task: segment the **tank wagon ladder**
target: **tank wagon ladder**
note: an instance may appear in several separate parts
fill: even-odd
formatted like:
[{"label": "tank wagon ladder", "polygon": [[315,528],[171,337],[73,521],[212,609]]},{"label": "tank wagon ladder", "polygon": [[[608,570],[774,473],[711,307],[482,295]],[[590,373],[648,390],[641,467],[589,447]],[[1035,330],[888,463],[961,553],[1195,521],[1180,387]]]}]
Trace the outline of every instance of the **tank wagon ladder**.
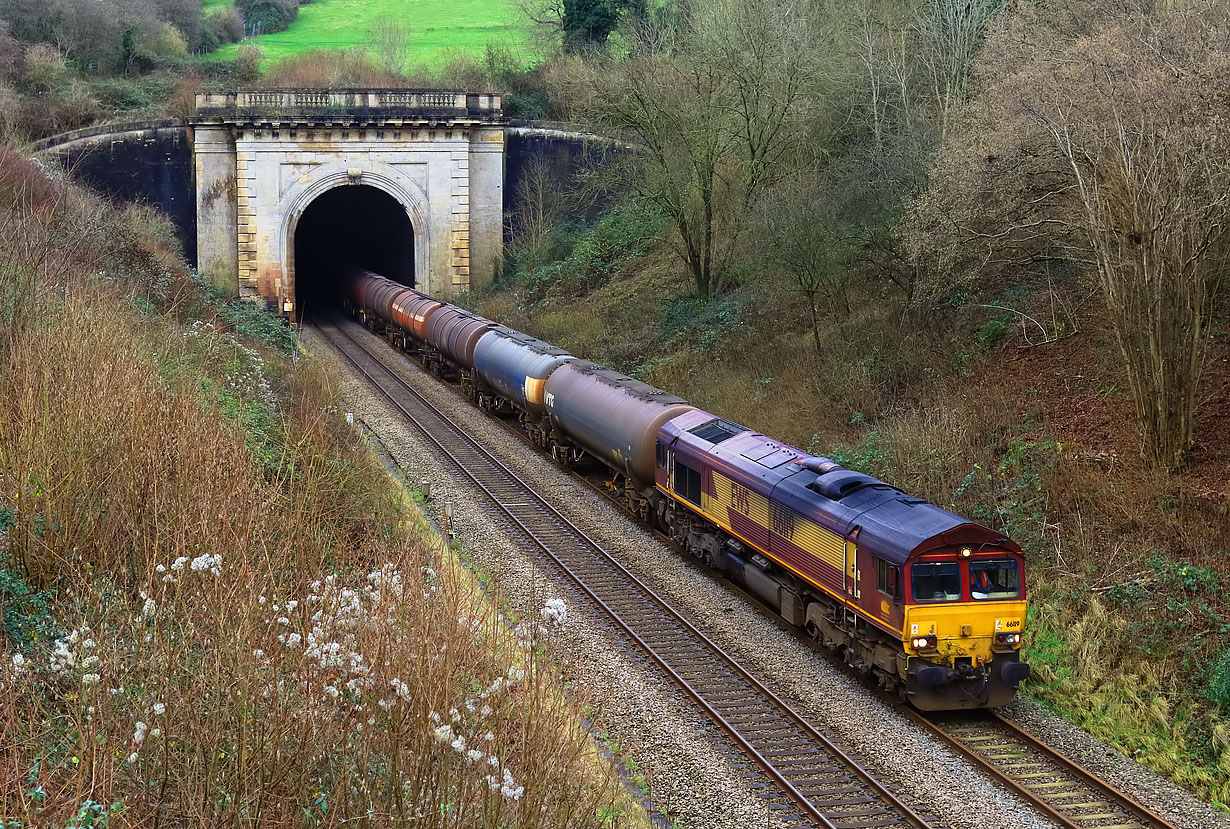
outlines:
[{"label": "tank wagon ladder", "polygon": [[772,691],[561,514],[461,428],[387,368],[377,356],[339,327],[321,324],[320,331],[359,374],[408,419],[490,502],[529,547],[545,554],[547,563],[577,586],[583,595],[696,706],[760,772],[743,772],[745,780],[763,776],[780,793],[772,807],[778,819],[793,825],[812,825],[826,829],[856,829],[899,826],[925,829],[931,825],[852,757]]},{"label": "tank wagon ladder", "polygon": [[902,707],[906,715],[972,761],[1015,794],[1031,803],[1065,829],[1177,829],[1173,825],[1079,764],[1042,742],[1019,726],[994,712],[982,712],[977,715],[929,715]]}]

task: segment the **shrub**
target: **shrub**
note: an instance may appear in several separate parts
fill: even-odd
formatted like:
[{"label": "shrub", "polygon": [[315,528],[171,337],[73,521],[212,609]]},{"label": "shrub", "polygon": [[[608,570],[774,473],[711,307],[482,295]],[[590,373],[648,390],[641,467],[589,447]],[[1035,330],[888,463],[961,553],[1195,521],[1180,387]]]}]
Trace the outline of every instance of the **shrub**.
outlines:
[{"label": "shrub", "polygon": [[237,42],[244,37],[244,26],[243,21],[238,12],[233,9],[215,10],[203,18],[199,46],[200,50],[204,52],[212,52],[227,44]]},{"label": "shrub", "polygon": [[266,34],[285,30],[297,18],[299,10],[299,0],[236,0],[235,9],[242,17],[245,26],[249,34]]},{"label": "shrub", "polygon": [[254,45],[243,45],[239,50],[234,64],[235,79],[241,83],[250,83],[256,81],[260,76],[260,64],[263,59],[263,53],[260,48]]},{"label": "shrub", "polygon": [[29,95],[47,95],[57,91],[66,86],[70,80],[70,73],[62,55],[56,48],[46,45],[35,45],[27,51],[22,65],[21,82],[22,89]]},{"label": "shrub", "polygon": [[978,332],[978,339],[985,347],[992,347],[1001,343],[1006,338],[1008,331],[1008,327],[1006,323],[1001,320],[991,320],[982,325]]},{"label": "shrub", "polygon": [[1224,710],[1230,710],[1230,647],[1223,652],[1211,671],[1208,688],[1206,692],[1207,697]]},{"label": "shrub", "polygon": [[361,50],[312,50],[281,60],[264,79],[263,85],[278,88],[340,88],[370,86],[375,87],[404,87],[408,83],[401,76],[391,73],[378,65],[370,54]]}]

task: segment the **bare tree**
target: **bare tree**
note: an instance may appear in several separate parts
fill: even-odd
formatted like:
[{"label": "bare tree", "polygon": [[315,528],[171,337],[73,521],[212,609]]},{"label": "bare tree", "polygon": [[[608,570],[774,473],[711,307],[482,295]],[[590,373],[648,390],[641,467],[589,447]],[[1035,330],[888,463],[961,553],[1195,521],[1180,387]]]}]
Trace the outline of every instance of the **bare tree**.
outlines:
[{"label": "bare tree", "polygon": [[692,278],[697,295],[703,299],[725,288],[729,264],[739,248],[756,197],[789,170],[788,160],[802,142],[801,117],[812,67],[807,58],[816,48],[815,28],[802,6],[766,8],[755,0],[715,0],[696,10],[681,28],[668,30],[644,24],[625,29],[632,53],[624,60],[598,59],[578,66],[571,83],[581,114],[606,133],[626,136],[636,147],[627,157],[637,169],[626,173],[639,195],[659,205],[674,226],[675,249]]},{"label": "bare tree", "polygon": [[848,239],[841,229],[838,220],[837,200],[822,176],[814,173],[800,176],[774,190],[771,204],[763,205],[764,222],[769,231],[766,248],[766,258],[789,275],[791,289],[803,295],[808,305],[814,345],[818,355],[823,355],[821,333],[822,313],[844,317],[850,314],[849,292],[853,274],[850,261]]},{"label": "bare tree", "polygon": [[408,24],[392,15],[387,15],[377,19],[370,29],[370,36],[383,70],[393,74],[400,74],[404,72],[410,56],[412,39],[412,29]]},{"label": "bare tree", "polygon": [[931,0],[914,27],[922,47],[923,61],[939,114],[941,138],[947,135],[952,114],[964,102],[970,72],[988,27],[1002,4],[1002,0]]},{"label": "bare tree", "polygon": [[[1001,256],[1061,257],[1093,271],[1108,311],[1135,408],[1144,460],[1163,471],[1179,468],[1194,442],[1198,395],[1209,339],[1210,318],[1226,265],[1230,211],[1230,146],[1223,127],[1230,21],[1223,4],[1152,7],[1144,3],[1130,16],[1117,7],[1100,10],[1094,0],[1052,10],[1026,7],[988,43],[984,70],[986,81],[967,126],[971,133],[954,137],[945,148],[937,178],[942,179],[923,202],[921,213],[932,216],[931,230],[951,223],[950,248],[970,250],[969,273],[986,273]],[[1072,19],[1081,20],[1083,29],[1068,31]]]},{"label": "bare tree", "polygon": [[517,186],[516,197],[517,207],[511,215],[514,244],[521,258],[537,264],[542,255],[561,212],[564,196],[559,177],[548,159],[536,158],[526,165]]}]

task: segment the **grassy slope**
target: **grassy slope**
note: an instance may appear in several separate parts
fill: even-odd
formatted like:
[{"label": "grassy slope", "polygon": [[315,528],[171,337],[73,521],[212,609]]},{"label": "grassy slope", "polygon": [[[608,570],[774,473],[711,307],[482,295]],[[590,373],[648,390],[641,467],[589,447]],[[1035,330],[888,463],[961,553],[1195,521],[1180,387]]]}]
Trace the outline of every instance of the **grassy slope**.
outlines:
[{"label": "grassy slope", "polygon": [[[821,356],[816,354],[798,298],[761,271],[760,282],[700,306],[670,253],[652,242],[634,212],[607,218],[561,262],[526,269],[478,302],[481,313],[629,373],[760,431],[843,462],[1009,534],[1025,546],[1030,562],[1031,613],[1025,646],[1036,673],[1027,690],[1071,720],[1214,801],[1230,801],[1230,720],[1230,613],[1226,499],[1230,433],[1224,426],[1230,391],[1213,373],[1194,465],[1184,476],[1161,480],[1139,466],[1130,407],[1113,342],[1095,312],[1082,320],[1081,333],[1044,347],[1025,347],[1010,315],[1003,326],[987,326],[991,313],[974,307],[932,310],[930,323],[902,314],[898,295],[869,285],[853,298],[849,316],[826,315]],[[1030,311],[1046,299],[1017,292],[996,302]],[[1209,365],[1223,366],[1230,349],[1223,335]]]},{"label": "grassy slope", "polygon": [[[314,49],[348,49],[367,46],[369,39],[368,33],[375,22],[384,17],[392,16],[410,25],[413,31],[410,62],[436,65],[448,51],[481,52],[488,43],[501,42],[522,46],[529,37],[520,12],[513,0],[315,0],[301,8],[299,18],[285,31],[243,41],[260,46],[267,59],[276,61]],[[234,59],[241,44],[232,44],[211,55],[210,59]],[[207,0],[206,8],[221,8],[234,4],[228,0]]]},{"label": "grassy slope", "polygon": [[296,354],[289,330],[251,305],[204,296],[170,246],[170,227],[149,210],[114,206],[48,180],[41,168],[0,146],[0,350],[0,722],[7,740],[0,772],[0,812],[7,826],[130,825],[224,825],[258,820],[263,827],[358,821],[379,813],[395,823],[448,814],[450,825],[597,825],[616,815],[626,825],[647,825],[601,757],[544,655],[551,643],[541,634],[512,628],[453,555],[417,523],[358,433],[340,417],[337,379]]}]

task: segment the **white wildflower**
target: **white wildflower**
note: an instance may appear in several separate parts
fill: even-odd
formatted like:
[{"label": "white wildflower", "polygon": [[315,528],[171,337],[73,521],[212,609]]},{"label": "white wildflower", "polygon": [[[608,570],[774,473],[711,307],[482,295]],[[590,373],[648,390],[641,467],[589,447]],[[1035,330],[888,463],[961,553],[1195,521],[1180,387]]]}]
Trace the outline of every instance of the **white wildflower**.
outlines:
[{"label": "white wildflower", "polygon": [[100,675],[96,673],[88,673],[83,675],[81,681],[83,686],[91,686],[97,684],[100,680]]},{"label": "white wildflower", "polygon": [[15,653],[12,658],[12,663],[16,672],[19,673],[24,671],[26,661],[24,656],[20,653]]},{"label": "white wildflower", "polygon": [[158,702],[153,704],[152,708],[153,712],[156,716],[160,716],[164,714],[166,709],[165,704],[161,702]]},{"label": "white wildflower", "polygon": [[261,649],[256,649],[252,651],[252,655],[257,659],[261,659],[265,656],[265,652]]},{"label": "white wildflower", "polygon": [[91,655],[84,658],[81,663],[82,670],[88,670],[98,664],[100,658],[94,655]]},{"label": "white wildflower", "polygon": [[139,745],[144,741],[149,727],[142,721],[138,721],[136,724],[133,739],[134,742]]},{"label": "white wildflower", "polygon": [[189,561],[189,557],[178,557],[173,563],[170,568],[173,571],[182,571],[184,567]]},{"label": "white wildflower", "polygon": [[210,554],[206,553],[199,556],[191,562],[190,569],[195,572],[199,572],[203,573],[207,572],[211,573],[215,576],[221,576],[221,567],[222,557],[220,553]]},{"label": "white wildflower", "polygon": [[504,767],[503,774],[504,779],[500,791],[501,795],[510,800],[517,800],[524,794],[524,788],[516,786],[513,777],[508,769]]},{"label": "white wildflower", "polygon": [[454,735],[451,726],[447,724],[443,724],[433,730],[433,738],[442,743],[450,743]]},{"label": "white wildflower", "polygon": [[135,764],[139,758],[138,752],[132,752],[128,757],[126,762],[130,765]]},{"label": "white wildflower", "polygon": [[488,705],[484,705],[479,712],[481,717],[484,718],[491,716],[492,711],[491,707]]},{"label": "white wildflower", "polygon": [[290,620],[287,617],[283,616],[276,620],[277,624],[284,626],[288,626],[290,624]]},{"label": "white wildflower", "polygon": [[139,618],[149,618],[156,612],[156,602],[151,598],[147,598],[144,603]]},{"label": "white wildflower", "polygon": [[155,569],[157,573],[166,573],[166,568],[163,564],[158,564]]},{"label": "white wildflower", "polygon": [[494,736],[493,732],[489,731],[484,735],[484,741],[494,741]]},{"label": "white wildflower", "polygon": [[87,639],[82,642],[82,647],[85,649],[92,649],[96,647],[96,642],[92,639]]},{"label": "white wildflower", "polygon": [[285,610],[289,613],[294,612],[298,605],[298,601],[292,600],[287,603]]},{"label": "white wildflower", "polygon": [[335,687],[331,685],[324,685],[324,692],[329,696],[336,699],[340,695],[340,691]]},{"label": "white wildflower", "polygon": [[160,737],[162,733],[160,728],[153,728],[149,733],[151,738],[156,738]]},{"label": "white wildflower", "polygon": [[476,749],[470,749],[466,754],[466,762],[472,764],[479,761],[484,756],[482,752]]},{"label": "white wildflower", "polygon": [[467,745],[464,736],[458,735],[455,740],[451,743],[451,747],[456,751],[460,753],[466,751]]}]

